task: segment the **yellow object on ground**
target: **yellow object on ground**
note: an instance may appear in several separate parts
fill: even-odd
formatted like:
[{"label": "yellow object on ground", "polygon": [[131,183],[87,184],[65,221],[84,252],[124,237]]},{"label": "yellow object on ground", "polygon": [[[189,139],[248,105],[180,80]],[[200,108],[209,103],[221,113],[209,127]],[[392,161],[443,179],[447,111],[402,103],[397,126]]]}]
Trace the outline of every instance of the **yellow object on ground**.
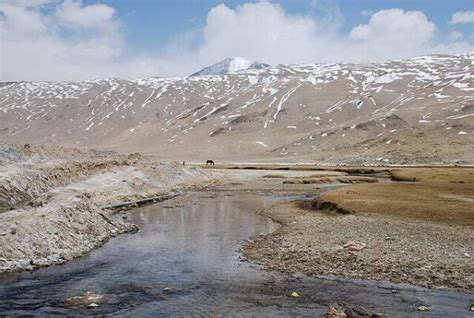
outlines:
[{"label": "yellow object on ground", "polygon": [[301,296],[296,292],[292,292],[291,295],[291,297],[295,298],[299,298]]}]

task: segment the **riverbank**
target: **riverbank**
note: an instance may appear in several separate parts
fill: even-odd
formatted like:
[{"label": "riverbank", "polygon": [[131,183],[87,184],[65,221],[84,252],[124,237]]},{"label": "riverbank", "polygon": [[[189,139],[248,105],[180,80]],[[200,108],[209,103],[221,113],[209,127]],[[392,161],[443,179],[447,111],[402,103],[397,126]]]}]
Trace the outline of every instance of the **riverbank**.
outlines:
[{"label": "riverbank", "polygon": [[421,314],[418,308],[427,308],[428,314],[438,317],[463,317],[469,314],[472,294],[449,291],[434,290],[367,280],[311,277],[264,271],[261,267],[241,261],[240,245],[250,237],[275,231],[276,224],[256,213],[277,202],[287,202],[296,196],[265,193],[255,194],[245,191],[231,191],[213,188],[173,198],[165,202],[141,207],[129,212],[131,222],[141,227],[139,233],[117,237],[88,255],[59,266],[43,268],[33,272],[14,273],[2,276],[0,283],[0,312],[8,316],[49,316],[54,315],[81,316],[177,316],[201,317],[220,316],[322,317],[329,313],[354,317],[416,317]]},{"label": "riverbank", "polygon": [[[472,168],[457,168],[317,167],[303,168],[238,166],[203,169],[174,163],[163,164],[154,162],[138,154],[126,156],[111,152],[83,151],[67,148],[39,146],[1,148],[0,186],[0,272],[31,269],[47,265],[61,263],[86,253],[121,233],[138,231],[128,220],[128,215],[119,211],[146,202],[212,185],[212,191],[240,191],[281,196],[295,195],[306,197],[307,201],[290,202],[268,208],[261,213],[282,225],[276,232],[256,238],[243,246],[244,257],[271,270],[302,273],[315,276],[321,275],[408,283],[424,287],[451,288],[470,292],[474,291],[472,234],[473,214],[471,207],[474,180]],[[113,206],[120,209],[107,209]]]},{"label": "riverbank", "polygon": [[[446,230],[446,224],[399,218],[393,215],[353,213],[335,209],[316,210],[313,204],[315,197],[361,185],[391,185],[391,174],[367,173],[360,177],[360,171],[282,171],[253,169],[207,170],[213,182],[203,190],[154,205],[145,206],[129,212],[108,209],[99,211],[113,223],[137,224],[141,229],[137,234],[120,236],[84,257],[70,262],[64,266],[44,268],[32,273],[5,274],[0,289],[0,308],[8,314],[128,315],[143,316],[153,314],[172,315],[178,312],[189,316],[254,315],[321,316],[325,314],[403,317],[415,316],[426,310],[433,316],[463,316],[470,312],[472,290],[468,284],[472,279],[468,259],[458,266],[460,248],[465,248],[470,228],[451,225],[452,231]],[[128,189],[131,201],[140,202],[134,195],[129,182],[114,183],[114,178],[106,180],[110,187],[100,186],[102,191],[93,191],[100,183],[99,173],[74,182],[74,188],[91,190],[80,202],[89,200],[94,207],[100,202],[112,205]],[[459,290],[432,290],[406,284],[391,284],[387,280],[425,286],[455,288]],[[79,304],[73,301],[89,295],[99,302]],[[171,164],[172,177],[178,171],[191,168]],[[245,242],[243,255],[252,262],[261,263],[262,267],[243,261],[240,249]],[[125,167],[141,170],[145,168],[138,162]],[[149,184],[136,181],[138,189],[148,188]],[[54,224],[62,232],[67,223]],[[437,285],[424,285],[423,281],[434,281]],[[96,235],[106,232],[108,228],[102,227]],[[91,216],[85,215],[84,224],[90,226],[87,221]],[[84,236],[81,227],[72,227]],[[446,254],[451,255],[452,263],[445,259]],[[280,222],[279,227],[267,218]],[[464,258],[472,255],[468,248]],[[72,185],[65,185],[61,189],[70,189]],[[73,231],[74,238],[83,238]],[[265,218],[256,214],[262,210]],[[101,224],[111,223],[93,219]],[[82,223],[73,221],[72,226]],[[54,223],[50,220],[42,225]]]},{"label": "riverbank", "polygon": [[20,146],[1,144],[0,155],[0,206],[3,212],[0,213],[0,273],[9,271],[30,270],[38,267],[62,263],[82,255],[100,246],[110,238],[122,233],[138,231],[137,226],[126,221],[127,216],[110,209],[102,208],[132,201],[138,201],[174,193],[182,193],[201,188],[211,183],[215,178],[213,174],[197,168],[174,163],[159,163],[151,161],[139,154],[123,155],[114,152],[84,151],[56,146]]},{"label": "riverbank", "polygon": [[391,172],[391,179],[404,181],[364,183],[323,192],[319,198],[312,200],[286,203],[268,208],[261,213],[282,225],[278,230],[268,235],[256,238],[245,245],[242,251],[248,260],[261,264],[267,269],[293,273],[298,272],[313,276],[328,275],[351,278],[381,280],[433,288],[448,288],[474,292],[473,239],[473,227],[474,213],[472,209],[473,169],[463,168],[398,169]]}]

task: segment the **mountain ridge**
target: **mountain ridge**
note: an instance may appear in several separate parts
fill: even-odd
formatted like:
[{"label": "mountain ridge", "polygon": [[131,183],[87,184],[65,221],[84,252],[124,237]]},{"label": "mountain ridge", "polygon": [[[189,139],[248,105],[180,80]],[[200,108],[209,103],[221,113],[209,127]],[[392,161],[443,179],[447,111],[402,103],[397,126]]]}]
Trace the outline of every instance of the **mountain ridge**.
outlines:
[{"label": "mountain ridge", "polygon": [[168,160],[196,161],[210,157],[225,161],[264,161],[372,164],[473,164],[474,105],[472,64],[474,53],[455,55],[429,55],[404,60],[365,64],[324,64],[280,65],[220,75],[178,78],[116,79],[63,82],[20,82],[3,85],[0,103],[0,139],[23,143],[53,143],[91,148],[112,149],[127,152],[139,151]]}]

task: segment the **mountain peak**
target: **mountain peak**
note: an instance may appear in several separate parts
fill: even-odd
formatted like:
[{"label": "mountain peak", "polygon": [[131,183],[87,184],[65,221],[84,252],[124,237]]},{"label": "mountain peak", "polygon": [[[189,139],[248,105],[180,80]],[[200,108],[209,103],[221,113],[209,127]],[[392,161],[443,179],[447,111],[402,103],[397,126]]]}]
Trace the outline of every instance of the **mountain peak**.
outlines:
[{"label": "mountain peak", "polygon": [[191,76],[216,75],[225,74],[240,71],[254,69],[259,69],[264,68],[270,65],[263,63],[238,57],[228,57],[217,63],[210,66],[204,68],[197,72],[192,74]]}]

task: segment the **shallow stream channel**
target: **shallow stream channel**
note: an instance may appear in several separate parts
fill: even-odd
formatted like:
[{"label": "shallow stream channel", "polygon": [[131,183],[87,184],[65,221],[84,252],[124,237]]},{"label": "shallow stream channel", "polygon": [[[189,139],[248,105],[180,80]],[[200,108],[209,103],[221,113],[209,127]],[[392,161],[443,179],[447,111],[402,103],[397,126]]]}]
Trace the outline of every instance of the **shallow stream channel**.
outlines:
[{"label": "shallow stream channel", "polygon": [[[248,193],[243,191],[202,191],[174,198],[160,203],[139,208],[129,212],[130,221],[138,225],[140,229],[139,233],[122,235],[109,241],[102,247],[83,257],[59,266],[52,266],[34,271],[10,274],[0,276],[0,316],[19,315],[103,315],[137,317],[166,317],[170,316],[191,317],[248,317],[321,317],[333,304],[342,304],[374,313],[382,313],[390,317],[468,317],[469,313],[466,308],[474,296],[450,291],[438,291],[388,283],[327,278],[310,278],[303,275],[294,275],[268,272],[256,265],[243,261],[240,248],[244,242],[253,236],[272,232],[279,226],[257,213],[264,208],[279,202],[303,198],[299,196]],[[83,294],[88,291],[104,295],[104,302],[93,308],[68,304],[65,300],[71,297]],[[429,311],[422,313],[415,308],[421,305],[429,305]],[[291,292],[298,292],[299,298],[291,297]]]}]

